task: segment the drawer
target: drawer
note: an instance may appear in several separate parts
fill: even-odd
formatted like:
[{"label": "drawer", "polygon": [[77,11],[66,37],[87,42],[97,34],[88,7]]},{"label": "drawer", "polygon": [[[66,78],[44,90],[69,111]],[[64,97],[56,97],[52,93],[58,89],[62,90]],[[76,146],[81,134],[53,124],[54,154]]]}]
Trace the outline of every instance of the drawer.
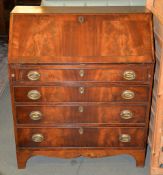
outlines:
[{"label": "drawer", "polygon": [[89,87],[85,86],[45,86],[39,87],[41,86],[25,87],[16,87],[14,88],[15,100],[17,102],[107,102],[112,101],[141,102],[148,101],[149,97],[149,87],[147,86],[137,86],[133,87],[123,86],[104,86],[100,85],[102,86],[93,86]]},{"label": "drawer", "polygon": [[115,81],[130,82],[134,81],[143,82],[143,83],[149,81],[148,73],[149,69],[147,66],[133,64],[135,65],[121,65],[101,66],[97,66],[93,68],[88,68],[94,66],[40,66],[33,66],[35,65],[27,66],[23,66],[15,70],[16,74],[16,76],[15,81],[19,81],[35,83],[40,82],[50,82],[48,83],[67,81],[92,81],[113,82]]},{"label": "drawer", "polygon": [[71,105],[63,106],[16,106],[16,113],[17,123],[20,124],[66,124],[70,123],[74,124],[83,123],[90,123],[88,124],[95,123],[101,124],[104,123],[115,124],[120,123],[125,124],[125,123],[129,124],[134,123],[145,123],[146,115],[146,110],[147,110],[146,106],[134,105],[82,105],[84,104],[77,106],[69,106]]},{"label": "drawer", "polygon": [[18,146],[21,147],[124,147],[122,148],[129,147],[144,147],[145,139],[145,129],[143,128],[19,128],[18,130],[17,128],[18,140]]}]

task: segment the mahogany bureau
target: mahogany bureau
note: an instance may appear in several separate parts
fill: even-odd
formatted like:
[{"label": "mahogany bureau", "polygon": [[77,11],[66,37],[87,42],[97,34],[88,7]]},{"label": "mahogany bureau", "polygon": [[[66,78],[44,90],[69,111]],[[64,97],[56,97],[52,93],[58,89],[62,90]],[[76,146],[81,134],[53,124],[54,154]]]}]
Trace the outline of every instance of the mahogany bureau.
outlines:
[{"label": "mahogany bureau", "polygon": [[11,14],[10,27],[9,56],[9,73],[14,121],[18,168],[25,168],[26,162],[31,156],[41,155],[65,158],[70,158],[82,156],[92,158],[123,154],[128,154],[136,158],[136,166],[143,166],[145,158],[147,139],[154,66],[155,61],[153,51],[153,40],[152,17],[152,13],[143,7],[15,7]]}]

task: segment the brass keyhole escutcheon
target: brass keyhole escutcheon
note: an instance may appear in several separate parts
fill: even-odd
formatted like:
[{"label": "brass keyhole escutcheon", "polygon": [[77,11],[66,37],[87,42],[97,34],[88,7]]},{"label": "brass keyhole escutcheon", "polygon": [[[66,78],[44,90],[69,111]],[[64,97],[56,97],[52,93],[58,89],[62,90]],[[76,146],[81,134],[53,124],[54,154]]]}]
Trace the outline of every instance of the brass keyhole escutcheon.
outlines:
[{"label": "brass keyhole escutcheon", "polygon": [[84,111],[84,107],[83,106],[79,106],[78,110],[79,110],[80,113],[83,113]]},{"label": "brass keyhole escutcheon", "polygon": [[132,118],[133,117],[133,113],[129,110],[123,110],[120,115],[122,119],[128,120]]},{"label": "brass keyhole escutcheon", "polygon": [[40,79],[40,73],[36,71],[30,71],[27,75],[28,79],[32,81],[36,81]]},{"label": "brass keyhole escutcheon", "polygon": [[39,111],[32,111],[29,116],[30,116],[31,119],[35,121],[37,121],[41,119],[42,117],[42,113]]},{"label": "brass keyhole escutcheon", "polygon": [[36,143],[40,143],[43,142],[44,138],[45,137],[41,134],[40,133],[32,135],[32,141]]},{"label": "brass keyhole escutcheon", "polygon": [[84,77],[85,72],[83,71],[85,70],[80,70],[79,73],[80,77]]},{"label": "brass keyhole escutcheon", "polygon": [[39,91],[35,90],[32,90],[28,92],[27,97],[32,100],[37,100],[41,98],[41,95]]},{"label": "brass keyhole escutcheon", "polygon": [[82,135],[84,134],[84,129],[83,128],[79,128],[79,134]]},{"label": "brass keyhole escutcheon", "polygon": [[123,77],[125,80],[129,80],[129,81],[137,79],[136,78],[136,73],[132,70],[128,70],[123,73]]},{"label": "brass keyhole escutcheon", "polygon": [[128,100],[130,100],[134,98],[135,97],[135,93],[133,91],[129,90],[124,90],[126,91],[123,91],[121,95],[123,99]]},{"label": "brass keyhole escutcheon", "polygon": [[84,94],[85,90],[84,87],[80,87],[79,89],[79,93],[82,94]]},{"label": "brass keyhole escutcheon", "polygon": [[81,24],[85,22],[85,20],[84,16],[79,16],[78,18],[78,22]]}]

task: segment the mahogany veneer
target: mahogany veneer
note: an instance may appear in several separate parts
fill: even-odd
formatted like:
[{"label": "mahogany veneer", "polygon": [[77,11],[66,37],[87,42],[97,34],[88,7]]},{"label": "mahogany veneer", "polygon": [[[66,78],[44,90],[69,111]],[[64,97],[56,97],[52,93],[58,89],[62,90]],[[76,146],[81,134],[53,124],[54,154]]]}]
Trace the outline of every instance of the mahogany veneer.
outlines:
[{"label": "mahogany veneer", "polygon": [[101,157],[122,154],[129,154],[136,158],[136,166],[143,166],[145,158],[152,87],[154,63],[152,25],[152,15],[147,9],[140,7],[28,7],[15,7],[11,14],[10,36],[9,49],[9,73],[15,129],[16,144],[18,165],[19,168],[25,168],[26,162],[31,156],[40,155],[68,158],[83,156],[88,157]]}]

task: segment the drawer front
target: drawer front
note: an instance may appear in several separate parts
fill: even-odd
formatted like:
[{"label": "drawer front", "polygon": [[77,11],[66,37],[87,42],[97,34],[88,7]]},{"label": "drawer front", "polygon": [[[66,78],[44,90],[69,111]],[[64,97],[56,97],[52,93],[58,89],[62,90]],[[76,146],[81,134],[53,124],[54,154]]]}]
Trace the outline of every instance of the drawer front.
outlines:
[{"label": "drawer front", "polygon": [[122,87],[108,86],[86,87],[82,86],[77,87],[73,86],[74,87],[64,86],[44,86],[40,87],[34,86],[36,87],[16,87],[14,88],[15,100],[17,102],[104,102],[115,101],[136,102],[143,101],[141,102],[148,101],[149,95],[149,90],[148,86],[147,86],[125,87],[121,86]]},{"label": "drawer front", "polygon": [[146,106],[132,105],[123,105],[119,106],[111,105],[81,105],[77,106],[17,106],[16,109],[16,113],[17,123],[20,124],[61,124],[76,123],[74,124],[81,123],[100,123],[98,124],[106,123],[113,124],[122,123],[145,123],[146,115]]},{"label": "drawer front", "polygon": [[39,128],[19,128],[18,130],[17,128],[18,140],[18,146],[21,147],[144,147],[145,139],[145,129],[141,128],[45,128],[47,129]]},{"label": "drawer front", "polygon": [[82,69],[84,68],[79,69],[79,68],[70,69],[65,66],[63,69],[55,69],[55,66],[51,67],[52,68],[45,66],[40,66],[40,68],[39,68],[35,66],[27,67],[23,69],[19,68],[21,69],[16,70],[17,74],[16,77],[16,81],[22,81],[34,83],[41,82],[51,82],[74,81],[95,81],[112,82],[116,81],[131,82],[135,81],[142,82],[146,82],[149,80],[148,73],[148,69],[146,66],[136,65],[132,65],[128,66],[124,65],[117,65],[115,66],[107,66],[108,68],[107,69],[97,68],[92,69],[86,68]]}]

